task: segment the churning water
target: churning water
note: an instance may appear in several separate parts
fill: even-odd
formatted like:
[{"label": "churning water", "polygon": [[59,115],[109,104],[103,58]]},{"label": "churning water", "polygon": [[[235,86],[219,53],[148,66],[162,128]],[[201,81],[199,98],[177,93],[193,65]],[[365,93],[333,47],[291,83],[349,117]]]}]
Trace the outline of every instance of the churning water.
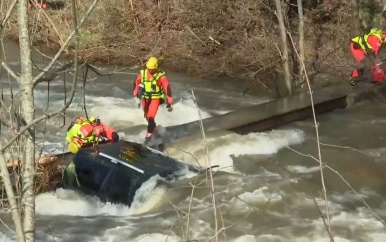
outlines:
[{"label": "churning water", "polygon": [[[249,242],[258,241],[330,241],[320,214],[325,215],[326,207],[322,193],[319,165],[311,156],[317,157],[313,122],[305,120],[271,131],[241,135],[226,131],[207,132],[206,139],[209,155],[207,159],[200,134],[192,134],[166,149],[165,153],[176,158],[195,164],[220,166],[214,176],[214,188],[217,210],[215,215],[206,175],[195,176],[186,172],[183,178],[166,187],[156,187],[159,177],[153,177],[138,189],[132,207],[116,204],[102,203],[96,198],[61,189],[51,193],[39,194],[36,199],[37,229],[37,241],[184,241],[188,240],[207,241],[214,240],[217,231],[219,241]],[[383,221],[386,217],[386,184],[385,180],[386,154],[385,104],[375,102],[360,104],[352,108],[318,116],[322,146],[322,158],[333,170],[324,169],[331,226],[335,241],[386,241],[386,231]],[[194,89],[202,117],[209,117],[268,100],[263,98],[241,97],[240,84],[230,83],[232,88],[225,89],[204,80],[195,80],[178,73],[169,73],[175,99],[174,111],[169,114],[163,106],[159,111],[156,121],[163,126],[182,124],[200,118],[190,91]],[[99,78],[86,84],[86,109],[89,115],[97,116],[118,130],[134,126],[137,132],[127,133],[119,132],[122,138],[132,141],[143,142],[146,121],[131,95],[133,75],[122,75],[115,78]],[[58,117],[46,124],[47,133],[39,134],[40,146],[47,152],[61,153],[66,150],[64,143],[65,131],[70,120],[83,112],[82,86],[78,85],[76,97],[66,115],[66,123],[63,127],[63,117]],[[9,211],[2,211],[0,215],[0,241],[15,241],[12,220]],[[58,81],[51,83],[49,109],[56,110],[63,104],[62,82]],[[39,85],[35,93],[38,114],[47,107],[47,85]],[[349,188],[337,173],[343,176],[353,189]],[[38,128],[40,132],[44,130],[43,122]],[[365,200],[372,210],[368,209],[361,199]],[[362,196],[355,195],[354,190]]]}]

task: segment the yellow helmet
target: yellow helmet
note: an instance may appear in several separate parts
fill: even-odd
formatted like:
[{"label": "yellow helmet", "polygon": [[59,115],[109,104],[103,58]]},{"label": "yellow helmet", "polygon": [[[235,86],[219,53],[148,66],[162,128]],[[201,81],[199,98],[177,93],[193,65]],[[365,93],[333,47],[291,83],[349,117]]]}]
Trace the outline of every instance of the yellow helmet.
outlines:
[{"label": "yellow helmet", "polygon": [[86,119],[83,117],[81,116],[76,119],[76,123],[80,124],[84,122]]},{"label": "yellow helmet", "polygon": [[80,145],[74,142],[70,142],[68,146],[69,151],[73,154],[75,154],[79,151],[80,147]]},{"label": "yellow helmet", "polygon": [[96,118],[95,117],[91,117],[90,116],[89,121],[92,123],[96,122]]},{"label": "yellow helmet", "polygon": [[153,70],[158,68],[158,59],[155,57],[150,57],[147,63],[146,64],[147,69]]}]

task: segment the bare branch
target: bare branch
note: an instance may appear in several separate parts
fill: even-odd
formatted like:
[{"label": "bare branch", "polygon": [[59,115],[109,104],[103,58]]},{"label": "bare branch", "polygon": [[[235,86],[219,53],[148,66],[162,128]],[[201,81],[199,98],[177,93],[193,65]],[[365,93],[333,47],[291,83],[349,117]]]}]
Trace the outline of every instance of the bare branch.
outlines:
[{"label": "bare branch", "polygon": [[[329,211],[327,195],[327,192],[324,180],[323,166],[322,159],[319,135],[319,125],[317,121],[316,116],[314,101],[312,92],[311,85],[307,72],[304,62],[305,61],[300,61],[300,63],[304,72],[305,77],[310,97],[311,106],[314,125],[316,137],[316,142],[318,153],[318,159],[317,159],[320,165],[320,172],[321,180],[323,191],[325,203],[327,221],[328,225],[328,229],[327,232],[329,235],[331,241],[334,241],[332,232],[331,227]],[[294,50],[298,58],[300,59],[300,57],[293,40],[291,34],[288,32],[289,37],[293,46],[294,46]]]},{"label": "bare branch", "polygon": [[326,168],[333,172],[340,177],[343,182],[355,193],[362,202],[373,214],[384,226],[386,226],[386,222],[378,216],[375,212],[367,203],[363,198],[362,195],[357,192],[342,175],[337,171],[331,167],[326,164],[321,162],[315,157],[309,154],[305,154],[298,151],[292,148],[288,147],[286,147],[290,150],[300,155],[311,158],[317,162],[322,164],[322,170],[324,166]]},{"label": "bare branch", "polygon": [[198,40],[205,46],[207,46],[204,41],[199,38],[192,30],[187,24],[186,27],[193,36]]},{"label": "bare branch", "polygon": [[[323,221],[323,223],[325,227],[326,231],[328,231],[328,229],[329,229],[325,219],[322,213],[322,212],[319,207],[313,195],[312,198],[314,202],[315,206],[317,209]],[[333,241],[335,241],[332,239],[334,238],[330,236],[330,240]]]},{"label": "bare branch", "polygon": [[20,80],[20,76],[19,76],[11,69],[10,68],[6,63],[2,61],[1,63],[3,68],[17,81],[19,82]]},{"label": "bare branch", "polygon": [[51,61],[44,69],[44,70],[33,79],[33,83],[36,83],[45,73],[49,71],[62,53],[69,44],[74,36],[80,28],[84,23],[87,18],[95,7],[99,0],[93,0],[93,1],[89,8],[82,18],[79,23],[74,29],[68,37],[61,48],[59,50]]},{"label": "bare branch", "polygon": [[34,87],[35,86],[39,83],[44,82],[50,82],[54,80],[60,73],[68,69],[73,65],[75,61],[72,61],[66,64],[54,71],[46,72],[50,75],[47,77],[41,77],[38,81],[34,83]]},{"label": "bare branch", "polygon": [[380,157],[384,159],[386,159],[386,157],[382,156],[378,153],[363,152],[363,151],[347,146],[342,146],[330,144],[322,143],[320,143],[321,145],[331,147],[345,149],[350,149],[350,150],[358,152],[365,155],[376,157]]},{"label": "bare branch", "polygon": [[0,152],[4,152],[4,150],[8,148],[16,139],[31,127],[44,120],[55,116],[61,113],[69,107],[73,99],[75,93],[76,83],[76,79],[75,77],[72,86],[70,99],[59,111],[47,113],[33,120],[33,121],[22,128],[20,130],[13,138],[8,141],[9,142],[2,147],[1,146]]},{"label": "bare branch", "polygon": [[10,175],[7,167],[6,160],[0,141],[0,167],[2,179],[7,194],[7,198],[9,202],[12,212],[12,218],[15,224],[16,229],[16,233],[18,241],[25,241],[24,236],[23,228],[20,211],[18,208],[17,200],[16,199],[12,184],[9,177]]},{"label": "bare branch", "polygon": [[[208,170],[210,182],[210,189],[212,197],[212,202],[214,215],[215,229],[216,232],[214,236],[216,240],[217,242],[218,240],[218,235],[220,231],[218,231],[218,227],[217,210],[216,203],[215,188],[214,183],[212,170],[210,169]],[[206,165],[207,167],[211,167],[209,152],[204,128],[201,116],[201,112],[200,112],[195,96],[193,89],[191,91],[193,97],[193,101],[195,102],[199,117],[200,121],[200,125],[201,131],[203,138],[204,145],[206,156],[205,155]]]},{"label": "bare branch", "polygon": [[58,37],[60,44],[60,46],[63,46],[64,44],[62,39],[59,33],[59,32],[49,16],[47,14],[44,9],[42,9],[41,5],[35,0],[33,0],[34,5],[38,7],[39,10],[44,16],[50,24]]},{"label": "bare branch", "polygon": [[4,26],[5,26],[13,11],[14,10],[17,3],[17,0],[14,0],[14,1],[9,8],[4,19],[2,21],[0,28],[1,32],[4,28]]}]

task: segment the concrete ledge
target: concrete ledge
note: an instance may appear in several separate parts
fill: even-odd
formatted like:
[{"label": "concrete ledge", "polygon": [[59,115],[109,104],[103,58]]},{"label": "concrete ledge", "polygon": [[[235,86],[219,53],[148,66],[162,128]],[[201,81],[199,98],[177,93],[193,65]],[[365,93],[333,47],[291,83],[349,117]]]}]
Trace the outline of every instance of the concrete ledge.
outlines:
[{"label": "concrete ledge", "polygon": [[[203,120],[204,129],[207,131],[218,130],[231,130],[240,133],[257,132],[272,129],[288,123],[307,118],[312,117],[312,111],[310,95],[307,91],[293,96],[271,101],[235,111]],[[318,114],[330,111],[337,108],[345,108],[347,105],[347,98],[353,91],[349,85],[337,85],[327,87],[314,91],[313,95],[315,111]],[[168,136],[166,142],[200,131],[200,125],[199,121],[196,121],[166,128]],[[354,102],[364,97],[358,98],[354,95],[351,101]]]}]

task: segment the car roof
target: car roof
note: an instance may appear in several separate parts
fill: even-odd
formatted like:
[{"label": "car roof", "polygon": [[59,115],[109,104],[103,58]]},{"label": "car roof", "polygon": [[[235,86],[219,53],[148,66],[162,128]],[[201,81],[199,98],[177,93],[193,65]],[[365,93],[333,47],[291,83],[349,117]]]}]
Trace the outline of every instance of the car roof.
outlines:
[{"label": "car roof", "polygon": [[183,162],[168,156],[161,152],[150,148],[138,143],[124,141],[120,141],[115,143],[102,144],[97,146],[98,154],[97,156],[95,152],[95,147],[80,150],[76,156],[88,155],[84,153],[94,153],[93,160],[101,162],[102,161],[109,161],[124,169],[129,169],[148,176],[153,176],[157,174],[163,177],[171,175],[177,175],[181,170],[188,169],[194,172],[198,172],[199,169],[189,164],[183,163]]}]

